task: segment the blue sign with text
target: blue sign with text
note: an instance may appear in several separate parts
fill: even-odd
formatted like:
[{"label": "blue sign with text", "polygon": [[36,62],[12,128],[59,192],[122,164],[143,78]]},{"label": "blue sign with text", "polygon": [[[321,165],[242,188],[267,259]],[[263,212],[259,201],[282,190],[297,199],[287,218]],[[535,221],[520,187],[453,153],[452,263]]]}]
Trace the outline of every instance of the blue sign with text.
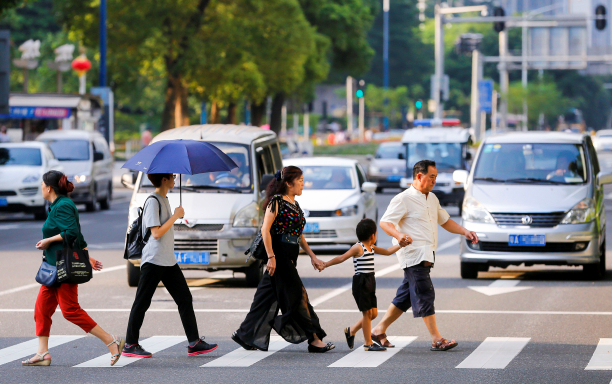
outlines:
[{"label": "blue sign with text", "polygon": [[493,80],[480,80],[478,83],[479,108],[479,110],[487,113],[491,113],[492,109],[492,102],[493,84]]}]

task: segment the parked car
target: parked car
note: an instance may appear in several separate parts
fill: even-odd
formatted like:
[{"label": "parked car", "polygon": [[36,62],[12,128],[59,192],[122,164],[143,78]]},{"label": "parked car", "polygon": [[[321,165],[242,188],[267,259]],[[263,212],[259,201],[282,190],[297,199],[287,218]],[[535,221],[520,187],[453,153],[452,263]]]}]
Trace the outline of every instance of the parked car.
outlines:
[{"label": "parked car", "polygon": [[364,170],[356,160],[339,158],[317,157],[313,158],[298,158],[284,160],[284,166],[293,165],[302,169],[304,177],[304,189],[302,195],[296,198],[306,217],[306,225],[303,233],[309,244],[314,245],[334,244],[351,245],[358,241],[355,232],[356,225],[362,218],[370,218],[377,221],[378,215],[375,193],[377,185],[367,180]]},{"label": "parked car", "polygon": [[412,172],[415,163],[424,159],[432,160],[436,162],[438,172],[437,181],[433,190],[441,205],[453,205],[459,207],[460,216],[464,195],[464,185],[453,180],[453,171],[458,170],[469,170],[472,155],[469,149],[472,139],[468,129],[460,128],[414,128],[406,131],[402,140],[405,150],[405,176],[400,181],[400,188],[409,188],[413,181]]},{"label": "parked car", "polygon": [[[229,270],[246,273],[247,284],[256,287],[263,275],[263,265],[251,258],[248,262],[244,253],[250,245],[264,220],[262,206],[265,195],[263,191],[278,170],[283,166],[277,137],[274,132],[253,127],[232,125],[195,125],[172,129],[157,135],[152,142],[180,139],[201,140],[212,143],[234,160],[240,167],[231,172],[218,172],[182,176],[182,204],[185,210],[185,217],[174,224],[175,235],[174,250],[178,265],[183,269],[211,271]],[[138,210],[154,188],[146,176],[139,173],[134,181],[131,174],[122,175],[122,183],[127,187],[134,189],[129,209],[128,226],[136,219]],[[128,286],[137,286],[140,274],[140,260],[129,260],[127,266]],[[169,192],[168,199],[173,211],[179,204],[179,186]]]},{"label": "parked car", "polygon": [[455,170],[454,179],[466,185],[465,199],[463,203],[463,226],[478,234],[480,241],[475,244],[464,239],[461,242],[461,277],[466,278],[476,278],[479,271],[487,271],[489,266],[506,267],[510,265],[582,265],[585,273],[592,278],[601,278],[605,272],[605,229],[606,221],[603,184],[612,183],[612,174],[600,171],[597,155],[590,137],[584,134],[555,132],[518,132],[493,136],[484,140],[480,147],[471,174],[464,170]]},{"label": "parked car", "polygon": [[598,152],[607,151],[612,151],[612,130],[599,130],[595,135],[593,142],[595,147]]},{"label": "parked car", "polygon": [[374,156],[370,155],[365,156],[368,163],[367,174],[370,180],[376,183],[378,187],[377,192],[381,192],[385,188],[399,188],[401,179],[405,174],[405,149],[402,142],[385,142],[380,144]]},{"label": "parked car", "polygon": [[110,208],[112,196],[112,183],[113,159],[107,142],[99,132],[78,130],[56,130],[44,132],[36,140],[48,144],[55,157],[60,161],[69,180],[73,183],[75,188],[69,197],[77,204],[85,204],[87,212],[95,211],[99,208],[106,210]]},{"label": "parked car", "polygon": [[60,164],[46,144],[38,142],[25,142],[21,143],[0,143],[0,212],[22,212],[33,213],[36,220],[45,220],[48,212],[48,202],[43,199],[41,185],[43,174],[51,170],[64,170]]}]

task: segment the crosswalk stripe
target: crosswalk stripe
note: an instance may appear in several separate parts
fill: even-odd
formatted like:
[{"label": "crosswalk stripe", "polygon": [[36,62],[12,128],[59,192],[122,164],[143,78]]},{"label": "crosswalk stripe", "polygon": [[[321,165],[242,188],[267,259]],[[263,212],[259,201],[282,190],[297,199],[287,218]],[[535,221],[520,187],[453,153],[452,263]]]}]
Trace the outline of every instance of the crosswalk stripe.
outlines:
[{"label": "crosswalk stripe", "polygon": [[[0,350],[0,365],[2,365],[26,357],[32,357],[38,349],[38,337]],[[81,335],[77,336],[50,336],[48,344],[49,349],[84,337],[86,335]]]},{"label": "crosswalk stripe", "polygon": [[585,370],[612,370],[612,338],[600,338],[599,342]]},{"label": "crosswalk stripe", "polygon": [[246,350],[242,348],[239,348],[225,355],[206,364],[202,365],[202,367],[248,367],[286,347],[290,344],[279,336],[272,336],[267,352],[257,350],[253,351]]},{"label": "crosswalk stripe", "polygon": [[504,337],[487,337],[468,357],[459,364],[456,368],[496,369],[503,369],[517,356],[530,340],[530,338]]},{"label": "crosswalk stripe", "polygon": [[[181,342],[186,341],[186,336],[154,336],[144,340],[140,343],[143,348],[149,352],[153,353],[153,354],[173,346]],[[75,366],[73,367],[110,367],[110,358],[111,354],[108,353],[98,357]],[[143,358],[122,356],[119,360],[112,368],[123,367]]]},{"label": "crosswalk stripe", "polygon": [[362,346],[359,347],[354,351],[327,367],[377,367],[389,359],[405,347],[417,339],[417,337],[411,336],[389,336],[388,339],[391,343],[395,345],[395,348],[389,348],[383,352],[366,352]]}]

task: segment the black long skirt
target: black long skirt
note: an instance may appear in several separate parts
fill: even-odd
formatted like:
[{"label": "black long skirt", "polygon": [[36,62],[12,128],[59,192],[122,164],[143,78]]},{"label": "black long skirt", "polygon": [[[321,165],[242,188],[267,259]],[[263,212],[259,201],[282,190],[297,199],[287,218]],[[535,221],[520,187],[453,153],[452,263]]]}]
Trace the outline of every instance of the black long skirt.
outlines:
[{"label": "black long skirt", "polygon": [[273,329],[288,342],[298,344],[307,340],[312,343],[315,333],[321,340],[327,335],[320,326],[318,317],[309,302],[307,293],[296,268],[296,264],[300,245],[284,243],[273,237],[273,248],[276,260],[276,269],[272,277],[266,271],[258,286],[249,312],[237,332],[239,338],[246,343],[261,350],[268,350],[271,329]]}]

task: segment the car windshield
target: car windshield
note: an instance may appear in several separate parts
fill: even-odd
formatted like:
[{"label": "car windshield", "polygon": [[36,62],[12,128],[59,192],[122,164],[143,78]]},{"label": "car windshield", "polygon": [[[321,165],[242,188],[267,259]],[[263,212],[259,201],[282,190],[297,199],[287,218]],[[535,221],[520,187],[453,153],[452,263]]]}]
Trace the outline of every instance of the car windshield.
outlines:
[{"label": "car windshield", "polygon": [[36,148],[14,148],[0,147],[0,166],[9,166],[13,165],[28,166],[42,166],[42,158],[40,149]]},{"label": "car windshield", "polygon": [[462,162],[462,150],[461,143],[408,143],[408,169],[412,169],[417,162],[425,159],[435,161],[437,169],[449,169],[453,170],[458,169],[464,169]]},{"label": "car windshield", "polygon": [[378,149],[376,153],[375,158],[380,159],[403,159],[404,150],[404,146],[400,143],[395,143],[391,144],[382,144]]},{"label": "car windshield", "polygon": [[[214,172],[191,175],[182,175],[182,186],[184,191],[195,192],[208,192],[241,193],[251,191],[253,187],[251,173],[251,163],[249,153],[249,146],[231,143],[213,143],[214,145],[229,156],[239,167],[230,171]],[[149,179],[144,175],[140,191],[147,192],[154,188]],[[177,176],[174,192],[179,192],[179,177]]]},{"label": "car windshield", "polygon": [[355,189],[355,180],[353,172],[353,168],[342,166],[301,166],[304,178],[304,189],[315,190],[348,189]]},{"label": "car windshield", "polygon": [[60,161],[86,161],[90,159],[89,141],[74,139],[66,140],[60,139],[62,140],[45,140],[56,158]]},{"label": "car windshield", "polygon": [[474,176],[476,182],[522,183],[561,184],[577,184],[584,183],[587,178],[585,163],[585,158],[582,146],[577,144],[552,144],[536,143],[532,144],[516,143],[508,143],[504,144],[485,144],[480,154]]}]

